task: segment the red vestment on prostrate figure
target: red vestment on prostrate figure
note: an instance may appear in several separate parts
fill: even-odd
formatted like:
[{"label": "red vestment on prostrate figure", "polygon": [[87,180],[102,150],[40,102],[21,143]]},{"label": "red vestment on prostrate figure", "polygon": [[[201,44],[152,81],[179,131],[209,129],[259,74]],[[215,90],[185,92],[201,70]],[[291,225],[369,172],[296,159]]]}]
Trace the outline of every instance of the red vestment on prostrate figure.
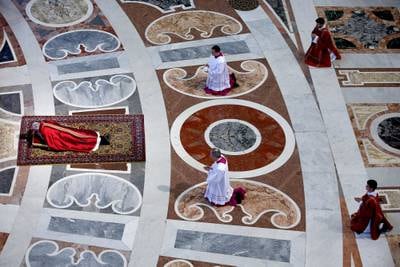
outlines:
[{"label": "red vestment on prostrate figure", "polygon": [[61,125],[54,121],[41,121],[39,131],[49,149],[53,151],[66,151],[85,152],[87,153],[93,151],[98,147],[100,140],[100,136],[96,131],[83,129],[76,129],[64,126]]},{"label": "red vestment on prostrate figure", "polygon": [[328,29],[326,28],[319,29],[318,27],[315,27],[312,33],[318,36],[316,43],[313,42],[310,47],[307,51],[305,57],[305,64],[316,67],[331,67],[331,56],[330,58],[331,51],[336,57],[336,59],[342,59],[337,49],[332,40],[331,35]]},{"label": "red vestment on prostrate figure", "polygon": [[358,211],[351,216],[351,230],[359,234],[363,233],[366,229],[370,222],[370,228],[371,238],[374,240],[379,239],[380,231],[379,227],[381,223],[384,223],[383,227],[388,230],[390,230],[394,227],[388,222],[383,213],[379,203],[379,199],[378,195],[376,196],[365,194],[362,198],[362,202],[360,206]]}]

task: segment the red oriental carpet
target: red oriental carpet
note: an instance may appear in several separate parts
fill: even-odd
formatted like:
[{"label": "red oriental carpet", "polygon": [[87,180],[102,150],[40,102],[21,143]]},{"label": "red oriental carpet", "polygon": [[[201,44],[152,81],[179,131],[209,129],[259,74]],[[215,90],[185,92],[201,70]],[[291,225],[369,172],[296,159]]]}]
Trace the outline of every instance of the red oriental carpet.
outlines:
[{"label": "red oriental carpet", "polygon": [[[17,165],[34,165],[57,164],[88,163],[111,162],[120,162],[145,161],[145,146],[144,123],[143,115],[80,115],[78,116],[22,116],[18,154]],[[98,150],[89,153],[73,152],[60,152],[50,151],[43,148],[32,147],[30,143],[26,138],[33,122],[38,122],[44,120],[52,120],[57,122],[61,125],[79,129],[88,129],[97,131],[102,135],[110,135],[110,145],[101,145]]]}]

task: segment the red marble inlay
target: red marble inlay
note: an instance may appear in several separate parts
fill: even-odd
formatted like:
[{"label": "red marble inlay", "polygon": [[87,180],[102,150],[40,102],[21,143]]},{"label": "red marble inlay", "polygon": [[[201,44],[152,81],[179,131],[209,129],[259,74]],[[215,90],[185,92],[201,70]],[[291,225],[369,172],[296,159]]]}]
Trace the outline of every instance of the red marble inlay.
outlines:
[{"label": "red marble inlay", "polygon": [[186,120],[183,125],[180,133],[182,145],[191,156],[200,162],[207,165],[212,163],[209,157],[210,146],[205,142],[204,133],[209,125],[214,122],[224,119],[237,119],[245,121],[257,127],[261,134],[262,138],[261,143],[256,150],[244,155],[226,155],[229,162],[229,167],[231,171],[245,171],[257,169],[269,164],[275,160],[283,151],[285,144],[285,137],[284,132],[280,125],[271,117],[264,113],[255,109],[243,106],[233,105],[225,105],[221,106],[215,106],[206,108],[195,113]]}]

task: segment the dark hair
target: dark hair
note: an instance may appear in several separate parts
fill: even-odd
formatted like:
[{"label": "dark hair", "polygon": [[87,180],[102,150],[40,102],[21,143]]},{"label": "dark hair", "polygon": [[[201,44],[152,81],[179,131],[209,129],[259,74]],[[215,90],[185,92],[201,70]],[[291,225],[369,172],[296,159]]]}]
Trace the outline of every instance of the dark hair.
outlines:
[{"label": "dark hair", "polygon": [[367,185],[374,190],[377,188],[377,181],[372,179],[371,179],[367,181]]},{"label": "dark hair", "polygon": [[212,48],[212,50],[213,50],[218,53],[219,52],[221,51],[220,47],[218,45],[214,45]]},{"label": "dark hair", "polygon": [[325,19],[321,17],[318,17],[315,21],[316,23],[321,24],[325,24]]},{"label": "dark hair", "polygon": [[212,148],[211,153],[212,156],[216,158],[220,158],[221,156],[221,151],[217,148]]}]

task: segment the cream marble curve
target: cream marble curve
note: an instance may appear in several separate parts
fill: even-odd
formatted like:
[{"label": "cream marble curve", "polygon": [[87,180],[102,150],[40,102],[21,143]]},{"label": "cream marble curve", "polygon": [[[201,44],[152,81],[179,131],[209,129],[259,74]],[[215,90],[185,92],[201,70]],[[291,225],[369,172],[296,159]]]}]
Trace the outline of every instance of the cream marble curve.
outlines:
[{"label": "cream marble curve", "polygon": [[204,165],[192,157],[184,148],[181,142],[180,132],[183,124],[191,115],[198,111],[208,107],[220,105],[236,105],[250,107],[266,114],[274,119],[280,126],[283,129],[286,141],[285,146],[281,154],[271,163],[257,169],[246,171],[230,171],[229,174],[231,178],[247,178],[259,176],[273,171],[284,165],[294,152],[295,146],[295,139],[293,131],[290,125],[283,117],[273,110],[267,107],[250,101],[237,99],[218,99],[202,102],[190,107],[182,112],[175,120],[171,126],[170,137],[172,146],[181,159],[197,170],[205,173]]},{"label": "cream marble curve", "polygon": [[81,252],[79,258],[75,263],[74,257],[78,251],[74,248],[68,247],[60,249],[57,243],[51,240],[41,240],[31,245],[28,249],[25,256],[25,262],[27,267],[39,267],[62,266],[78,267],[91,266],[116,267],[127,267],[127,260],[119,251],[113,250],[104,250],[99,253],[98,256],[91,250],[85,250]]},{"label": "cream marble curve", "polygon": [[186,260],[180,259],[176,259],[171,261],[170,261],[163,266],[164,267],[194,267],[194,265],[190,262]]},{"label": "cream marble curve", "polygon": [[375,142],[382,148],[387,151],[391,152],[395,154],[400,155],[400,150],[395,148],[388,145],[379,137],[378,132],[378,127],[380,123],[387,119],[392,118],[398,118],[400,117],[400,113],[393,112],[395,113],[388,113],[378,117],[371,122],[370,131],[372,137]]},{"label": "cream marble curve", "polygon": [[363,130],[366,128],[366,125],[368,121],[371,117],[377,113],[383,112],[388,110],[388,109],[387,105],[373,105],[365,104],[367,105],[361,104],[352,104],[354,105],[350,105],[352,111],[354,115],[356,124],[358,128],[358,129]]},{"label": "cream marble curve", "polygon": [[[252,225],[259,221],[262,216],[266,214],[272,213],[271,220],[272,225],[281,229],[289,229],[298,225],[301,218],[301,212],[299,206],[285,193],[273,187],[263,183],[249,180],[231,179],[231,187],[242,187],[246,189],[246,197],[242,204],[238,204],[242,211],[246,215],[241,218],[242,223],[248,225]],[[182,219],[190,221],[196,221],[201,220],[204,216],[204,211],[203,207],[210,209],[219,220],[224,223],[229,223],[234,219],[230,213],[236,208],[232,206],[223,206],[219,207],[210,205],[204,198],[204,192],[207,185],[205,181],[189,188],[179,195],[174,205],[175,212]]]},{"label": "cream marble curve", "polygon": [[[120,0],[122,4],[123,3],[134,3],[147,5],[156,9],[163,13],[166,13],[175,12],[177,7],[178,8],[187,9],[191,9],[195,8],[195,5],[193,0],[186,0],[175,1],[179,3],[176,3],[169,4],[167,3],[162,3],[165,2],[169,2],[164,0],[159,0],[160,4],[158,5],[152,3],[151,4],[149,0]],[[163,8],[159,6],[164,6],[164,8]]]},{"label": "cream marble curve", "polygon": [[57,181],[51,185],[47,193],[46,198],[49,204],[54,207],[62,209],[71,207],[74,203],[81,207],[88,207],[91,203],[91,198],[96,197],[95,206],[100,209],[111,207],[114,212],[120,214],[130,214],[136,211],[141,207],[142,201],[142,197],[140,191],[131,183],[119,177],[113,175],[100,173],[81,173],[79,174],[67,176]]},{"label": "cream marble curve", "polygon": [[54,60],[58,60],[66,58],[69,54],[74,55],[78,55],[82,52],[80,48],[82,46],[85,52],[89,52],[90,53],[98,50],[105,53],[113,52],[119,49],[121,45],[120,40],[114,35],[108,32],[99,30],[91,29],[85,29],[83,30],[75,30],[62,33],[55,36],[49,39],[43,46],[42,50],[44,55],[48,58]]},{"label": "cream marble curve", "polygon": [[171,37],[168,35],[174,35],[185,40],[194,40],[194,35],[190,34],[191,30],[195,29],[202,33],[199,35],[203,38],[208,38],[212,36],[216,28],[221,27],[221,32],[227,35],[232,35],[240,33],[243,29],[242,24],[236,19],[224,14],[212,11],[194,10],[196,11],[184,11],[163,16],[154,21],[146,28],[145,35],[147,40],[154,45],[161,45],[171,43]]},{"label": "cream marble curve", "polygon": [[93,6],[90,0],[69,0],[57,1],[58,5],[56,6],[52,4],[52,1],[44,0],[31,0],[26,6],[25,10],[27,15],[34,23],[42,25],[48,27],[65,27],[70,26],[81,23],[89,18],[93,12]]},{"label": "cream marble curve", "polygon": [[120,74],[109,77],[109,81],[103,79],[99,79],[94,82],[94,84],[90,81],[83,81],[78,84],[73,81],[63,81],[56,84],[53,89],[54,96],[61,102],[67,105],[82,108],[98,108],[111,106],[121,102],[129,98],[136,90],[136,82],[132,77]]},{"label": "cream marble curve", "polygon": [[11,51],[13,58],[13,60],[0,62],[0,66],[2,64],[12,63],[10,62],[15,62],[17,61],[17,57],[16,57],[15,53],[8,36],[4,28],[3,30],[3,38],[2,42],[0,46],[0,51],[2,51],[7,43],[8,45],[8,46]]},{"label": "cream marble curve", "polygon": [[230,73],[234,73],[237,79],[238,87],[233,89],[227,96],[215,96],[209,95],[204,92],[204,89],[207,77],[207,72],[204,71],[204,66],[200,66],[192,77],[186,78],[187,74],[186,70],[179,68],[172,68],[164,72],[163,77],[164,82],[166,83],[168,87],[182,94],[194,97],[206,99],[231,98],[247,94],[257,89],[265,82],[268,77],[268,70],[265,65],[260,62],[253,60],[245,60],[240,65],[244,72],[238,71],[228,66]]},{"label": "cream marble curve", "polygon": [[[218,147],[223,154],[228,155],[242,155],[250,153],[258,148],[258,147],[261,143],[262,137],[257,127],[246,121],[235,119],[224,119],[215,122],[209,125],[204,133],[204,137],[207,144],[211,147]],[[252,130],[255,135],[256,139],[254,144],[250,147],[244,150],[240,151],[228,151],[221,148],[215,145],[212,141],[210,137],[211,132],[213,128],[221,124],[228,123],[228,122],[232,122],[241,124],[248,127],[251,131]]]}]

